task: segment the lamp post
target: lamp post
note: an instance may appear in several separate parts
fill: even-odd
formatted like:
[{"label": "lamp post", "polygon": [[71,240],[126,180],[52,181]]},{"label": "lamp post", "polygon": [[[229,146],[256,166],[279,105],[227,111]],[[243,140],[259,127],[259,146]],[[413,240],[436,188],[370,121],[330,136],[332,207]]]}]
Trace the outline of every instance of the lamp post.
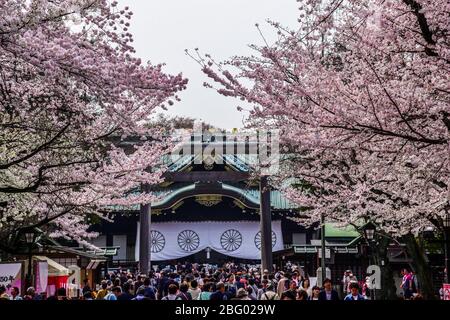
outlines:
[{"label": "lamp post", "polygon": [[375,233],[375,228],[371,226],[368,227],[364,230],[366,238],[369,241],[373,241]]},{"label": "lamp post", "polygon": [[32,285],[32,248],[35,238],[35,233],[31,231],[25,233],[25,239],[28,246],[28,259],[29,257],[28,266],[27,283],[27,287],[33,286]]},{"label": "lamp post", "polygon": [[445,265],[445,280],[448,284],[450,280],[449,267],[450,243],[450,212],[447,212],[445,218],[443,219],[444,235],[444,245]]},{"label": "lamp post", "polygon": [[[375,258],[373,244],[375,240],[376,225],[372,222],[368,222],[363,228],[364,235],[366,239],[371,252],[370,251],[374,264],[376,264],[376,260]],[[373,300],[375,300],[375,296],[376,292],[374,287],[374,289],[371,289],[372,297]]]},{"label": "lamp post", "polygon": [[321,217],[321,268],[322,286],[326,278],[326,264],[325,260],[326,256],[326,248],[325,229],[325,216],[322,212]]}]

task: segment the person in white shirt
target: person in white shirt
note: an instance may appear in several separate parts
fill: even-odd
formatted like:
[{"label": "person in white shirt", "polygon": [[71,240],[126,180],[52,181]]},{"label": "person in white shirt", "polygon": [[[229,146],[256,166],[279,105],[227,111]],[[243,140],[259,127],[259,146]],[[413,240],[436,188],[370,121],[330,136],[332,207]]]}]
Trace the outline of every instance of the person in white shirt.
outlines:
[{"label": "person in white shirt", "polygon": [[278,295],[274,290],[274,286],[273,285],[269,283],[266,289],[266,291],[261,294],[260,300],[278,300],[280,299]]},{"label": "person in white shirt", "polygon": [[201,290],[202,289],[198,288],[198,283],[195,279],[190,282],[190,287],[188,291],[190,294],[192,298],[192,300],[197,300],[201,292]]},{"label": "person in white shirt", "polygon": [[300,289],[306,292],[308,297],[311,297],[312,293],[312,287],[311,287],[309,278],[306,278],[302,281]]}]

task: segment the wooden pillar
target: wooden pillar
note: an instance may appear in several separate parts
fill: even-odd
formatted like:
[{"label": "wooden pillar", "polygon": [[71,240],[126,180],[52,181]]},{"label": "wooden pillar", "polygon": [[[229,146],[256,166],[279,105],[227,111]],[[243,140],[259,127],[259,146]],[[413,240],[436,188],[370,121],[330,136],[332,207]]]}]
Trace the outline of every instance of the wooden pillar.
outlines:
[{"label": "wooden pillar", "polygon": [[273,272],[272,240],[272,229],[271,210],[270,189],[267,176],[262,176],[260,182],[260,219],[261,241],[261,264],[262,270],[267,269],[270,273]]},{"label": "wooden pillar", "polygon": [[[151,203],[145,204],[140,204],[140,213],[139,246],[139,269],[142,274],[147,274],[150,270],[151,259],[150,244],[150,237],[151,215]],[[143,187],[143,192],[148,192],[149,188],[146,184]]]}]

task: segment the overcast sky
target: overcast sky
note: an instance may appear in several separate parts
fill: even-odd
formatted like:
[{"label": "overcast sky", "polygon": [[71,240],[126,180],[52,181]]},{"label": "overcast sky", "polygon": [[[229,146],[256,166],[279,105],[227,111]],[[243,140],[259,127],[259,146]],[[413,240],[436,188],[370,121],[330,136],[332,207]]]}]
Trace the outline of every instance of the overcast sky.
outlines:
[{"label": "overcast sky", "polygon": [[223,60],[235,55],[242,55],[252,53],[247,45],[253,43],[260,44],[262,40],[254,24],[259,23],[263,29],[265,37],[275,33],[265,22],[267,18],[280,22],[284,25],[295,26],[298,11],[296,0],[118,0],[121,6],[129,6],[134,13],[131,23],[131,31],[134,35],[136,54],[144,60],[149,60],[154,64],[163,62],[167,64],[165,71],[172,73],[182,72],[189,80],[188,89],[180,95],[182,101],[169,108],[169,113],[197,118],[222,128],[229,129],[242,126],[243,114],[236,110],[237,100],[221,96],[211,89],[206,89],[202,85],[206,78],[200,69],[199,65],[185,54],[184,49],[193,49],[198,48],[203,52],[209,53],[217,60]]}]

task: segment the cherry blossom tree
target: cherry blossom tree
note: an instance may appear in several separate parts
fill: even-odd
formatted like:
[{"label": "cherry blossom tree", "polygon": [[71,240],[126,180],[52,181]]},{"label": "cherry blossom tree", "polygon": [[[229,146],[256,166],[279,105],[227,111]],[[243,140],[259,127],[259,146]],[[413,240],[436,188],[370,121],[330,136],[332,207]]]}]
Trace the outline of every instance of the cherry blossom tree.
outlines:
[{"label": "cherry blossom tree", "polygon": [[392,237],[408,237],[428,226],[440,228],[448,210],[449,152],[450,53],[449,30],[449,4],[445,1],[409,0],[322,0],[300,0],[299,26],[297,30],[289,30],[278,23],[269,21],[278,33],[278,39],[274,44],[253,45],[254,55],[246,57],[236,57],[219,64],[210,56],[193,56],[202,66],[204,73],[213,81],[205,84],[226,96],[237,97],[251,105],[248,126],[256,128],[280,128],[283,142],[294,156],[289,157],[278,180],[284,181],[288,178],[296,178],[301,182],[286,189],[287,195],[298,204],[307,208],[309,222],[317,221],[323,213],[328,219],[353,224],[369,220],[376,221],[383,232]]},{"label": "cherry blossom tree", "polygon": [[157,108],[172,105],[174,100],[179,100],[177,93],[186,87],[187,81],[181,74],[173,76],[163,73],[163,66],[144,63],[134,55],[133,38],[129,31],[130,21],[133,14],[128,7],[118,8],[118,1],[96,0],[56,0],[52,1],[0,0],[0,231],[3,244],[13,244],[18,231],[32,227],[39,227],[48,231],[51,236],[82,240],[94,235],[88,232],[89,216],[96,215],[106,218],[106,206],[139,204],[154,200],[153,194],[134,192],[143,184],[154,184],[160,182],[163,168],[160,164],[161,156],[170,145],[161,128],[149,125],[149,121]]},{"label": "cherry blossom tree", "polygon": [[[320,179],[338,172],[348,173],[351,152],[355,154],[358,174],[363,173],[374,182],[360,185],[361,191],[373,184],[379,184],[381,190],[392,192],[381,196],[412,200],[417,199],[420,207],[415,209],[415,213],[434,215],[438,222],[445,210],[439,210],[447,201],[448,162],[449,60],[448,27],[448,5],[433,1],[300,1],[300,29],[292,32],[272,21],[280,37],[274,45],[253,46],[257,54],[250,57],[236,57],[229,61],[218,64],[209,56],[198,58],[206,75],[219,85],[216,89],[223,95],[238,97],[254,105],[250,112],[249,127],[277,127],[283,130],[283,143],[293,147],[296,153],[309,158],[309,169]],[[333,165],[328,175],[325,171],[326,163],[344,161],[343,165]],[[303,178],[308,177],[307,172],[298,172]],[[337,187],[333,181],[326,189]],[[320,166],[311,161],[321,161]]]}]

